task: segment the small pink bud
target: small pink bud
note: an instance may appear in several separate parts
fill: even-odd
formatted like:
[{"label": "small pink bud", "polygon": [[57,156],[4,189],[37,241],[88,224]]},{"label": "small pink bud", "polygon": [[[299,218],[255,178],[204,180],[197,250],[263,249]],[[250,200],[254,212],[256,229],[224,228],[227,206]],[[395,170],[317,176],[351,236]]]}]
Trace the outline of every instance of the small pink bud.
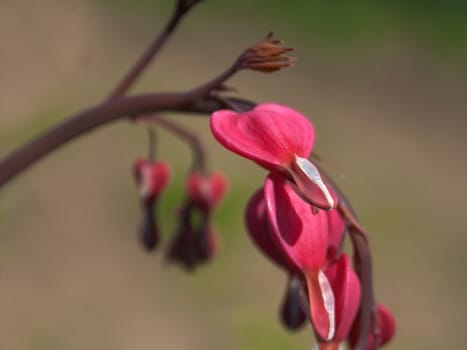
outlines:
[{"label": "small pink bud", "polygon": [[154,217],[155,213],[154,212],[158,198],[167,185],[170,177],[170,170],[166,163],[162,162],[152,162],[148,160],[140,159],[134,163],[133,170],[135,179],[140,188],[140,194],[142,202],[143,216],[139,232],[141,241],[146,250],[151,251],[156,248],[159,241],[159,234],[157,225]]},{"label": "small pink bud", "polygon": [[136,180],[140,187],[141,195],[144,199],[153,199],[159,195],[164,190],[168,183],[170,178],[170,169],[166,163],[161,161],[153,162],[144,159],[140,159],[134,163],[134,175]]},{"label": "small pink bud", "polygon": [[220,202],[223,198],[227,190],[227,182],[225,177],[219,173],[214,173],[209,175],[205,175],[201,173],[192,173],[187,180],[187,190],[189,198],[194,202],[197,207],[206,212],[211,212]]}]

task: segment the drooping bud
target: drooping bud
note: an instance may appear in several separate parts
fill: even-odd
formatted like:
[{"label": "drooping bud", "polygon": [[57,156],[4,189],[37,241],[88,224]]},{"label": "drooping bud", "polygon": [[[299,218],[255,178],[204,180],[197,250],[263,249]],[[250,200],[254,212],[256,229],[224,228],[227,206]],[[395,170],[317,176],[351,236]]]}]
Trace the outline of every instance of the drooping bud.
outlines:
[{"label": "drooping bud", "polygon": [[280,314],[281,320],[284,326],[291,331],[295,331],[301,329],[305,323],[307,319],[307,315],[303,312],[302,306],[300,302],[300,294],[302,287],[303,289],[301,278],[296,275],[292,275],[288,280],[286,292],[280,310]]},{"label": "drooping bud", "polygon": [[142,218],[139,231],[139,236],[144,248],[148,251],[152,251],[157,247],[159,240],[158,226],[154,217],[155,213],[154,212],[159,196],[167,185],[170,177],[170,170],[167,164],[163,162],[152,162],[148,160],[140,159],[134,163],[133,170],[135,179],[140,189],[140,195],[142,207]]},{"label": "drooping bud", "polygon": [[206,213],[211,212],[214,210],[223,198],[227,190],[227,182],[225,177],[220,173],[215,173],[208,175],[196,172],[190,175],[187,180],[187,190],[189,198],[199,209]]},{"label": "drooping bud", "polygon": [[220,244],[219,236],[215,230],[212,221],[212,214],[219,204],[226,192],[227,184],[225,177],[218,173],[207,175],[200,173],[194,173],[188,176],[186,184],[187,200],[179,215],[179,226],[170,246],[167,256],[168,260],[178,262],[188,270],[192,270],[198,265],[206,262],[212,259],[218,251]]},{"label": "drooping bud", "polygon": [[140,195],[143,200],[155,200],[158,195],[166,188],[170,178],[170,169],[166,163],[161,161],[154,162],[144,159],[139,159],[134,164],[133,170],[135,179],[140,188]]},{"label": "drooping bud", "polygon": [[[373,350],[377,348],[376,345],[377,343],[378,347],[382,346],[388,343],[394,336],[396,332],[396,324],[395,319],[391,312],[385,305],[381,304],[377,304],[377,309],[375,313],[375,316],[372,320],[372,331],[369,335],[368,342],[368,350]],[[349,338],[349,342],[352,348],[353,348],[358,340],[359,332],[359,321],[358,316],[352,326]]]}]

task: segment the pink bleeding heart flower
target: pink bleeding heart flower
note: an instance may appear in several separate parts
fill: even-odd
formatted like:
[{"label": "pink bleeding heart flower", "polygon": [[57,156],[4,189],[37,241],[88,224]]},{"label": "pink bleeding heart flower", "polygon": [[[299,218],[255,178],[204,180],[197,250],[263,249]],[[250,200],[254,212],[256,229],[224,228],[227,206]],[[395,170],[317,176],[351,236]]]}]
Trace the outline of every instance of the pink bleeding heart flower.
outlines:
[{"label": "pink bleeding heart flower", "polygon": [[193,173],[187,178],[186,187],[188,197],[186,202],[179,213],[179,226],[170,246],[167,257],[168,259],[179,263],[188,270],[192,270],[199,264],[209,261],[214,257],[220,246],[220,242],[219,237],[213,226],[211,219],[212,213],[219,204],[226,192],[227,186],[227,182],[224,176],[218,173],[207,175],[200,173]]},{"label": "pink bleeding heart flower", "polygon": [[327,230],[327,217],[325,211],[318,210],[308,203],[301,199],[282,175],[278,173],[271,173],[267,178],[265,183],[264,192],[266,203],[266,209],[270,226],[270,233],[277,246],[297,272],[302,275],[306,282],[307,286],[311,320],[314,328],[320,339],[331,340],[335,333],[335,303],[332,288],[323,270],[327,264],[326,255],[328,243]]},{"label": "pink bleeding heart flower", "polygon": [[288,330],[298,330],[303,326],[306,320],[306,315],[303,311],[300,302],[300,290],[302,287],[301,277],[291,274],[287,260],[275,245],[269,234],[269,228],[264,197],[264,191],[262,187],[252,196],[247,206],[246,213],[246,221],[247,231],[250,237],[259,249],[274,262],[289,273],[287,284],[286,291],[280,310],[280,317],[283,324]]},{"label": "pink bleeding heart flower", "polygon": [[[395,336],[396,330],[396,324],[395,319],[391,312],[385,305],[381,304],[377,304],[376,316],[373,320],[372,329],[377,329],[378,334],[370,333],[368,341],[368,350],[372,350],[376,349],[376,343],[378,343],[378,347],[386,344]],[[359,322],[358,317],[354,323],[351,330],[349,338],[349,342],[352,348],[354,347],[358,339],[359,333]]]},{"label": "pink bleeding heart flower", "polygon": [[142,223],[140,227],[140,238],[144,248],[149,251],[155,249],[159,241],[159,237],[158,228],[154,216],[155,207],[159,196],[168,184],[170,176],[170,169],[166,163],[161,161],[153,162],[145,159],[141,159],[134,162],[133,171],[135,179],[140,188],[140,194],[142,202],[143,216]]},{"label": "pink bleeding heart flower", "polygon": [[328,223],[328,260],[331,261],[338,259],[341,251],[344,239],[344,235],[346,230],[346,224],[341,214],[337,209],[327,211]]},{"label": "pink bleeding heart flower", "polygon": [[253,110],[242,113],[237,113],[231,110],[221,110],[213,113],[210,120],[210,124],[213,135],[223,146],[236,153],[252,160],[269,170],[285,173],[295,184],[301,195],[312,204],[323,209],[331,209],[337,205],[337,196],[330,186],[325,183],[316,167],[307,159],[310,155],[315,141],[315,133],[313,124],[301,113],[289,107],[273,103],[265,103],[257,106]]}]

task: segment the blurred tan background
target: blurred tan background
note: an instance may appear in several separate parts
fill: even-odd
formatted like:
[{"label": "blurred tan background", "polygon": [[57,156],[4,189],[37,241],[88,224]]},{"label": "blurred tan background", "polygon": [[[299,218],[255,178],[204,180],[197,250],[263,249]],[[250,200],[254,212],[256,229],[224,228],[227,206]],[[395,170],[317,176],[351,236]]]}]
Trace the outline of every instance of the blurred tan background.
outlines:
[{"label": "blurred tan background", "polygon": [[[371,6],[360,1],[350,5],[298,1],[287,6],[278,1],[252,3],[207,1],[195,9],[134,91],[168,91],[192,87],[219,73],[244,48],[272,30],[297,50],[297,66],[272,75],[244,71],[229,83],[243,96],[259,102],[274,101],[293,106],[310,116],[318,131],[317,152],[339,166],[345,176],[330,168],[350,198],[372,236],[377,297],[394,311],[398,324],[397,338],[387,349],[460,349],[465,347],[467,270],[466,150],[467,106],[466,26],[454,2],[418,8],[401,5]],[[165,244],[153,255],[146,255],[135,238],[139,215],[136,190],[129,172],[134,159],[146,153],[145,130],[123,122],[98,130],[59,150],[0,191],[0,349],[51,349],[175,349],[246,349],[259,350],[310,349],[313,340],[310,327],[296,334],[289,334],[278,324],[277,311],[284,290],[285,276],[257,252],[243,232],[243,209],[251,192],[262,184],[265,171],[217,146],[208,131],[207,117],[172,116],[202,135],[209,147],[211,168],[223,170],[231,179],[230,194],[216,218],[224,246],[214,263],[189,274],[162,261]],[[104,98],[168,17],[171,1],[127,1],[7,0],[0,3],[0,156],[5,154],[63,118]],[[169,190],[164,194],[159,213],[166,243],[174,228],[174,213],[183,197],[183,180],[190,160],[188,148],[161,130],[159,155],[170,162],[175,174]]]}]

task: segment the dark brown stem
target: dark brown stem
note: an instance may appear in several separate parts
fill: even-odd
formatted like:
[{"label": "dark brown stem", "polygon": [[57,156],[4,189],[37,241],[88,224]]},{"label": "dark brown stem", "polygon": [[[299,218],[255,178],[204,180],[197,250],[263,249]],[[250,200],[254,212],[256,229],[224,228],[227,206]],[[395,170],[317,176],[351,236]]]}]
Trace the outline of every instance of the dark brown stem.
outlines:
[{"label": "dark brown stem", "polygon": [[372,273],[372,262],[368,239],[368,233],[364,227],[360,224],[352,207],[340,188],[335,183],[326,173],[324,170],[319,167],[320,174],[328,185],[332,187],[339,197],[338,207],[337,208],[349,224],[349,234],[353,245],[355,269],[360,279],[362,290],[361,303],[359,311],[359,336],[353,350],[367,350],[369,336],[372,331],[372,319],[375,308],[375,302]]},{"label": "dark brown stem", "polygon": [[[133,118],[140,115],[154,112],[169,111],[179,111],[208,114],[224,107],[219,102],[210,98],[198,99],[202,96],[200,88],[187,93],[169,93],[149,94],[116,98],[71,116],[64,121],[7,156],[0,163],[0,187],[31,165],[64,144],[83,134],[96,128],[127,117]],[[236,99],[235,102],[248,106],[252,102]],[[208,94],[212,86],[205,84],[205,93]]]},{"label": "dark brown stem", "polygon": [[151,126],[147,126],[146,131],[147,129],[148,143],[148,160],[152,162],[154,162],[156,157],[156,143],[157,139],[156,132]]},{"label": "dark brown stem", "polygon": [[189,2],[185,1],[178,1],[171,17],[162,30],[155,38],[151,44],[117,85],[110,94],[110,98],[120,97],[125,94],[136,81],[165,44],[167,42],[171,35],[177,27],[180,21],[194,5],[201,1],[193,1]]},{"label": "dark brown stem", "polygon": [[[123,96],[137,80],[166,43],[183,17],[200,0],[179,0],[176,4],[174,11],[170,19],[163,29],[156,37],[153,42],[126,74],[110,95],[110,99]],[[186,140],[191,144],[194,155],[193,168],[204,170],[205,166],[205,153],[200,140],[198,139],[196,135],[185,129],[173,122],[160,118],[150,118],[165,128]],[[150,146],[150,159],[154,151],[154,130],[148,129],[150,132],[149,138]]]}]

